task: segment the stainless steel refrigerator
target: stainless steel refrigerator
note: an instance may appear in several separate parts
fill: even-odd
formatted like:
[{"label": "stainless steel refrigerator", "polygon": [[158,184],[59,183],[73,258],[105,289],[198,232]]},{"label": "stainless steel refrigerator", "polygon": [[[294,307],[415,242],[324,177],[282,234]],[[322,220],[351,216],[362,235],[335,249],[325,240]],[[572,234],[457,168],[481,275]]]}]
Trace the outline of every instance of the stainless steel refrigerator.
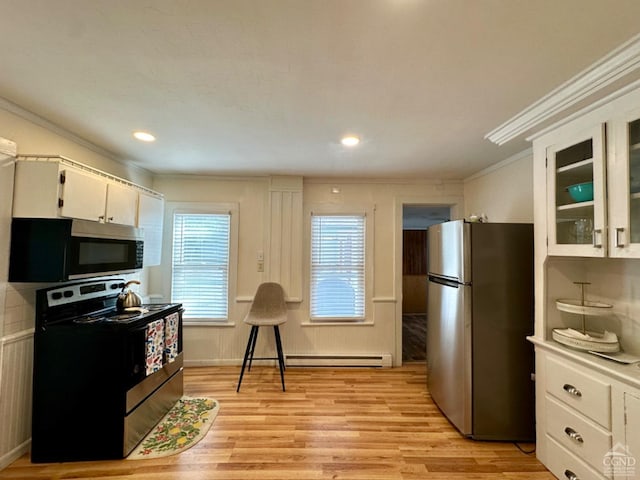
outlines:
[{"label": "stainless steel refrigerator", "polygon": [[427,386],[433,400],[449,420],[463,435],[480,440],[531,441],[535,439],[534,386],[531,376],[534,371],[534,348],[525,338],[533,333],[533,228],[532,224],[472,223],[452,221],[428,227]]}]

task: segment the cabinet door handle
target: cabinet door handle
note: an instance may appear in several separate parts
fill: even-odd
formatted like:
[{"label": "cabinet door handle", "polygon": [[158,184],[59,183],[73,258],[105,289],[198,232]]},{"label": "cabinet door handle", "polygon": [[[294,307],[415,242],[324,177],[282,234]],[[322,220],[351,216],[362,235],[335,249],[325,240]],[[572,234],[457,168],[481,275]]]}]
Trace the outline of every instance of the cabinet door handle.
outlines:
[{"label": "cabinet door handle", "polygon": [[573,472],[567,469],[564,473],[565,477],[569,480],[580,480],[578,476]]},{"label": "cabinet door handle", "polygon": [[571,395],[572,395],[576,397],[581,397],[582,395],[581,391],[572,385],[566,383],[563,387],[564,390]]},{"label": "cabinet door handle", "polygon": [[570,438],[578,443],[584,443],[583,437],[576,431],[570,427],[566,427],[564,430],[565,434]]},{"label": "cabinet door handle", "polygon": [[624,228],[620,227],[617,227],[615,230],[615,246],[618,248],[622,248],[624,247],[624,243],[620,243],[620,234],[624,232]]},{"label": "cabinet door handle", "polygon": [[597,242],[597,237],[599,234],[602,238],[602,229],[594,229],[593,232],[593,247],[596,248],[602,248],[602,242],[598,243]]},{"label": "cabinet door handle", "polygon": [[99,221],[104,221],[105,217],[106,216],[102,215],[98,217]]},{"label": "cabinet door handle", "polygon": [[108,222],[113,222],[114,218],[113,215],[112,217],[108,217]]}]

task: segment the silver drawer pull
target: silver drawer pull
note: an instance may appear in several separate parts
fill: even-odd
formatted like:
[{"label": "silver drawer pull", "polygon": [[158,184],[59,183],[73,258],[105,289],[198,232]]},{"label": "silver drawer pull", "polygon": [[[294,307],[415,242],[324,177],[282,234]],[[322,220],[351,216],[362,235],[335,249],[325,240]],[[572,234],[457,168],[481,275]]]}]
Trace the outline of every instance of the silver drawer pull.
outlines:
[{"label": "silver drawer pull", "polygon": [[565,477],[569,480],[579,480],[579,477],[573,472],[567,469],[564,473]]},{"label": "silver drawer pull", "polygon": [[570,438],[575,441],[579,443],[584,443],[583,437],[576,431],[570,427],[566,427],[564,430],[565,434]]},{"label": "silver drawer pull", "polygon": [[563,387],[564,390],[571,395],[578,397],[582,397],[582,393],[577,388],[572,385],[566,383]]}]

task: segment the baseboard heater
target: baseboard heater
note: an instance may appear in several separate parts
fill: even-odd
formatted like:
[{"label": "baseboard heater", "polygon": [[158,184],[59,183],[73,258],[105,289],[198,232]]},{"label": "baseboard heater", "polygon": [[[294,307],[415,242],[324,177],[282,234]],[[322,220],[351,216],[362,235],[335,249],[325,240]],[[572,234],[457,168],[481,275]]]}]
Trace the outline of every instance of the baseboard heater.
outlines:
[{"label": "baseboard heater", "polygon": [[360,355],[346,354],[333,354],[329,355],[315,354],[299,354],[285,355],[285,362],[286,366],[304,367],[392,367],[392,357],[390,353],[384,354],[364,354]]}]

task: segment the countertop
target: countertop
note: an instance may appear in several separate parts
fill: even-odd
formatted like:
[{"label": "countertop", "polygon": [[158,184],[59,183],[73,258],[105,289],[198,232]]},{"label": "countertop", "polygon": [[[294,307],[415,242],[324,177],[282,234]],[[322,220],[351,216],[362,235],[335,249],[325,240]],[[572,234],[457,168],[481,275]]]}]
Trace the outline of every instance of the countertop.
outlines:
[{"label": "countertop", "polygon": [[553,340],[543,340],[537,337],[531,336],[526,338],[532,342],[535,346],[575,361],[603,374],[610,376],[620,381],[628,384],[636,388],[640,388],[640,363],[626,365],[610,360],[599,357],[590,353],[569,348]]}]

